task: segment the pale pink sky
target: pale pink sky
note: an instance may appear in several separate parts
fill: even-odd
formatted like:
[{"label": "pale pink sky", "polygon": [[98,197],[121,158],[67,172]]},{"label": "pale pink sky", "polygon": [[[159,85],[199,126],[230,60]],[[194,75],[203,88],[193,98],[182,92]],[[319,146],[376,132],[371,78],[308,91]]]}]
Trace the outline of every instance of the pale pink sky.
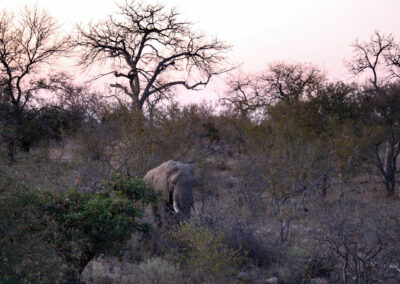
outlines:
[{"label": "pale pink sky", "polygon": [[[326,71],[329,77],[333,78],[348,79],[349,76],[343,64],[344,59],[351,57],[352,51],[350,46],[356,39],[367,40],[375,30],[391,34],[400,42],[400,0],[256,0],[166,0],[152,1],[148,0],[144,2],[154,2],[163,3],[170,7],[176,7],[184,17],[196,23],[197,28],[211,35],[215,35],[233,45],[230,60],[234,63],[243,63],[243,70],[250,72],[262,71],[270,62],[281,60],[292,62],[310,62],[316,64]],[[0,8],[9,8],[14,10],[24,5],[37,3],[39,7],[45,8],[67,28],[80,21],[85,22],[102,18],[115,10],[114,0],[0,0]],[[215,88],[207,92],[214,92]]]}]

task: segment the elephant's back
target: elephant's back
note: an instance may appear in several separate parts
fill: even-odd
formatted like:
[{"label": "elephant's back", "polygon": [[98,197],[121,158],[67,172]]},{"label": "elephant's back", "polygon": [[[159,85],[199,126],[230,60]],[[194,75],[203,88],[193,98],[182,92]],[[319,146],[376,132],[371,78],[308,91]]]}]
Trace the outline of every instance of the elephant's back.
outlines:
[{"label": "elephant's back", "polygon": [[166,162],[165,162],[160,165],[157,167],[152,169],[147,172],[144,178],[144,182],[149,186],[156,190],[165,192],[164,191],[168,190],[168,185],[167,183],[170,172],[176,167],[177,163],[177,162],[171,160]]}]

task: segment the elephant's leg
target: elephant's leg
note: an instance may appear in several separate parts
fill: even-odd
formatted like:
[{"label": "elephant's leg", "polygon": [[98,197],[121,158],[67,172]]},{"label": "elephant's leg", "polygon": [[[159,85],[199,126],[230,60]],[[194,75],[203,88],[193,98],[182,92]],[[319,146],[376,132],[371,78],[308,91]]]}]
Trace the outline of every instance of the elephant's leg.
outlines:
[{"label": "elephant's leg", "polygon": [[159,205],[156,203],[152,203],[151,206],[151,208],[153,219],[154,224],[158,225],[156,226],[160,228],[161,228],[162,224],[162,222],[159,209]]},{"label": "elephant's leg", "polygon": [[167,205],[165,201],[160,201],[158,205],[158,209],[160,218],[161,227],[165,227],[168,223],[168,216],[167,209]]}]

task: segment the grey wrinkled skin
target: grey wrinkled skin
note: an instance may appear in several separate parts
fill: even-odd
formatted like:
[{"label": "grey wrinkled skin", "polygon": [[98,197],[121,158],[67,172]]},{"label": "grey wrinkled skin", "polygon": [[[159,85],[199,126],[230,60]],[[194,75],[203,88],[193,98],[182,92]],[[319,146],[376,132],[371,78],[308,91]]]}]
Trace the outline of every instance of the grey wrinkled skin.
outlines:
[{"label": "grey wrinkled skin", "polygon": [[161,192],[160,201],[157,206],[153,205],[152,209],[154,217],[158,218],[159,226],[167,224],[168,215],[175,211],[175,215],[178,214],[190,217],[191,208],[195,205],[194,204],[192,189],[194,184],[194,178],[190,165],[170,160],[151,170],[145,175],[144,180],[147,185],[157,191]]}]

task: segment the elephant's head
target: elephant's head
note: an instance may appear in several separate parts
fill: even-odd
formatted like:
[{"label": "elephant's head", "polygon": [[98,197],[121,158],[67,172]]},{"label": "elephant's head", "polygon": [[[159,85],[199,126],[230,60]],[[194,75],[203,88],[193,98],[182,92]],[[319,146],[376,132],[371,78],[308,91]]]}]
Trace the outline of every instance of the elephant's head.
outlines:
[{"label": "elephant's head", "polygon": [[190,217],[191,207],[195,210],[193,197],[192,190],[194,183],[194,178],[191,170],[189,166],[184,164],[177,164],[174,168],[170,176],[170,191],[172,194],[172,202],[174,211],[178,213],[182,213],[186,216]]}]

